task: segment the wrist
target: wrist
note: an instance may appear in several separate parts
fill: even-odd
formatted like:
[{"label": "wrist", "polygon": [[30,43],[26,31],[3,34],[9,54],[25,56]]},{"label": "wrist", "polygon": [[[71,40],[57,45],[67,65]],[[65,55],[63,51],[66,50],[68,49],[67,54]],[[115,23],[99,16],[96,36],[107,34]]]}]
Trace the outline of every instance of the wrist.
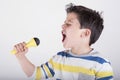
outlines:
[{"label": "wrist", "polygon": [[26,57],[24,54],[15,54],[16,58],[18,59],[22,59]]}]

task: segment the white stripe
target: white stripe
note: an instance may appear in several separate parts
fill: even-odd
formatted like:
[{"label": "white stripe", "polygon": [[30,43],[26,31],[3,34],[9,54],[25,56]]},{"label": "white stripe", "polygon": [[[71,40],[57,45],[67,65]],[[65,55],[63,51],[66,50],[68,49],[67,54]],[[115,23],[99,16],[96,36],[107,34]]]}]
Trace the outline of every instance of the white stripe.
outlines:
[{"label": "white stripe", "polygon": [[57,55],[56,58],[52,59],[53,61],[58,63],[63,64],[74,66],[83,67],[88,69],[92,69],[96,70],[96,66],[95,65],[103,66],[101,65],[103,64],[98,63],[98,62],[84,59],[76,58],[73,57],[72,59],[72,57],[68,58],[69,57],[65,58],[67,57],[62,57],[61,55]]}]

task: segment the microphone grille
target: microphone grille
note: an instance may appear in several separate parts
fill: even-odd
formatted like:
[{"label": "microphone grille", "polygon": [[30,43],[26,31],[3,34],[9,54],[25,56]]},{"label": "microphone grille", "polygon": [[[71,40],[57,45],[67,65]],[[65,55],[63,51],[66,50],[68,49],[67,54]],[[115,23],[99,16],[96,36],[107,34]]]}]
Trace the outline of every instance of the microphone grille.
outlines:
[{"label": "microphone grille", "polygon": [[40,43],[40,40],[38,38],[34,37],[35,43],[36,41],[37,47]]}]

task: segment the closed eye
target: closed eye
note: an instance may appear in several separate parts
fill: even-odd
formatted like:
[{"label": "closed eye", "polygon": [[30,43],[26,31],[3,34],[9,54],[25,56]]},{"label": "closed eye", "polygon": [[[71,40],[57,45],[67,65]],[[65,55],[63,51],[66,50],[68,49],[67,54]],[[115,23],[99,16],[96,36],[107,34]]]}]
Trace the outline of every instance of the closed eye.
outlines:
[{"label": "closed eye", "polygon": [[67,23],[64,24],[67,26],[71,26],[71,24]]}]

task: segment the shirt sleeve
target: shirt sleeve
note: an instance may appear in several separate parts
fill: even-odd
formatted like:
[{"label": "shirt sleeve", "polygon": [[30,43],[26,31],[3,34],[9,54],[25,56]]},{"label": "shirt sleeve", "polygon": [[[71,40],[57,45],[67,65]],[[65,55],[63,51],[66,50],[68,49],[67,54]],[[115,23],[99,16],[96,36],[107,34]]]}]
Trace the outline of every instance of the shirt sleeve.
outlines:
[{"label": "shirt sleeve", "polygon": [[35,76],[35,80],[43,80],[48,79],[53,77],[55,73],[54,72],[53,65],[52,67],[51,59],[49,62],[45,62],[47,63],[40,65],[42,66],[37,66],[35,70],[35,74],[32,75]]},{"label": "shirt sleeve", "polygon": [[113,80],[113,71],[110,63],[109,62],[105,62],[107,63],[104,63],[100,66],[99,67],[98,71],[96,72],[96,76],[97,80]]}]

